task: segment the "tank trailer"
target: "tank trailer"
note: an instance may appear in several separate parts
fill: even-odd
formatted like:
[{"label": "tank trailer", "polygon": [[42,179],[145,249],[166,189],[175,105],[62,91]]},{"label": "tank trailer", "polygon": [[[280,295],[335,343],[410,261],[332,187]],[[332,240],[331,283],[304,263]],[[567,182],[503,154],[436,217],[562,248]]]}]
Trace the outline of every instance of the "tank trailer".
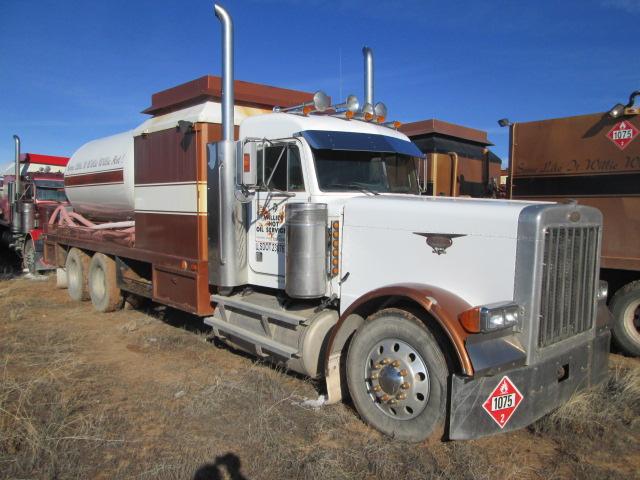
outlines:
[{"label": "tank trailer", "polygon": [[201,316],[217,338],[235,347],[313,378],[324,378],[329,404],[349,394],[365,422],[399,440],[418,441],[439,434],[451,439],[469,439],[522,428],[566,401],[573,393],[605,379],[610,338],[604,286],[598,276],[602,221],[600,211],[585,205],[421,196],[414,163],[422,152],[388,119],[385,105],[374,101],[373,52],[365,47],[365,96],[362,105],[354,95],[335,105],[322,91],[312,94],[233,80],[233,22],[225,9],[216,4],[214,10],[222,26],[222,78],[206,77],[153,95],[149,119],[131,131],[87,143],[72,156],[65,174],[65,190],[72,206],[58,208],[47,221],[45,254],[74,300],[90,300],[100,313],[121,308],[124,297],[145,297]]},{"label": "tank trailer", "polygon": [[15,152],[14,164],[0,178],[0,242],[15,251],[22,260],[22,267],[32,273],[53,268],[43,262],[43,222],[58,204],[67,203],[64,191],[63,172],[69,158],[56,156],[29,153],[21,154],[19,137],[14,134]]}]

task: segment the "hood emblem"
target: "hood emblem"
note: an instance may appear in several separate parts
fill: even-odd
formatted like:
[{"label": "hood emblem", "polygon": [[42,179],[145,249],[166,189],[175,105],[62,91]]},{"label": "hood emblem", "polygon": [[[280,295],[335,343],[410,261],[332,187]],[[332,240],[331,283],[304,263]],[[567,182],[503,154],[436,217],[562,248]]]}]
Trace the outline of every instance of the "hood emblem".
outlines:
[{"label": "hood emblem", "polygon": [[414,232],[415,236],[416,235],[422,236],[426,238],[426,243],[432,248],[432,252],[438,255],[446,254],[446,250],[453,244],[453,239],[456,238],[466,236],[465,234],[432,233],[428,233]]}]

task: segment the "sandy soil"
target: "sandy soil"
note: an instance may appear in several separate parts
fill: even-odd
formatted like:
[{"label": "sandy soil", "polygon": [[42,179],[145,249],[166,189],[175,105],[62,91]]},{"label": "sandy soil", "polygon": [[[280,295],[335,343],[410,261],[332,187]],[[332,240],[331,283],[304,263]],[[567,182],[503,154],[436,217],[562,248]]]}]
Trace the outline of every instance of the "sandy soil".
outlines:
[{"label": "sandy soil", "polygon": [[640,361],[612,355],[611,380],[608,385],[575,399],[571,404],[527,429],[478,441],[415,445],[391,441],[364,425],[350,406],[340,405],[314,409],[300,404],[306,398],[317,398],[322,387],[208,342],[206,327],[195,317],[160,307],[139,311],[129,309],[109,314],[96,314],[89,303],[71,302],[65,290],[56,290],[54,278],[32,279],[22,278],[0,280],[0,478],[174,478],[178,479],[375,478],[458,478],[462,479],[519,478],[640,478]]}]

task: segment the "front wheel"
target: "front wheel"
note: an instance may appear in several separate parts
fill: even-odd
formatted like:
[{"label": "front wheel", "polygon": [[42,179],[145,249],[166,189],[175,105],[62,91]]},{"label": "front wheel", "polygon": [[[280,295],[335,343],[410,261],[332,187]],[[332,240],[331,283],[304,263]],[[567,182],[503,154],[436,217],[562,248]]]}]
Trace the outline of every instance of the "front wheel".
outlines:
[{"label": "front wheel", "polygon": [[32,274],[36,274],[36,252],[34,243],[33,239],[29,238],[25,242],[23,249],[23,269],[27,271]]},{"label": "front wheel", "polygon": [[371,316],[356,333],[349,348],[346,367],[349,391],[358,413],[370,425],[388,435],[400,440],[418,442],[431,437],[442,436],[446,415],[448,367],[443,354],[436,340],[418,318],[406,311],[395,309],[385,309]]}]

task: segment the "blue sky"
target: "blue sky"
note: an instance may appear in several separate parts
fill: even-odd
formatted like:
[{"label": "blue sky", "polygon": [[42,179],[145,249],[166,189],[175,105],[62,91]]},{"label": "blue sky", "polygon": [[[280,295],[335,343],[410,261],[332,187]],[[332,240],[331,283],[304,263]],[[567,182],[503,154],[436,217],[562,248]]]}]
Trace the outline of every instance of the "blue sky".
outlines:
[{"label": "blue sky", "polygon": [[[228,0],[222,3],[234,17],[236,36],[236,79],[312,91],[323,89],[335,99],[353,92],[362,98],[362,45],[372,46],[375,55],[376,99],[387,104],[391,118],[406,122],[433,117],[489,131],[496,153],[506,160],[509,133],[495,124],[499,117],[522,121],[603,111],[640,87],[640,58],[637,26],[640,19],[640,0],[625,0],[453,2],[412,0],[400,1]],[[212,11],[212,1],[120,0],[88,1],[0,0],[0,164],[12,161],[13,133],[21,135],[25,151],[69,156],[86,141],[135,127],[147,117],[138,113],[150,105],[150,94],[205,74],[220,74],[220,29]]]}]

